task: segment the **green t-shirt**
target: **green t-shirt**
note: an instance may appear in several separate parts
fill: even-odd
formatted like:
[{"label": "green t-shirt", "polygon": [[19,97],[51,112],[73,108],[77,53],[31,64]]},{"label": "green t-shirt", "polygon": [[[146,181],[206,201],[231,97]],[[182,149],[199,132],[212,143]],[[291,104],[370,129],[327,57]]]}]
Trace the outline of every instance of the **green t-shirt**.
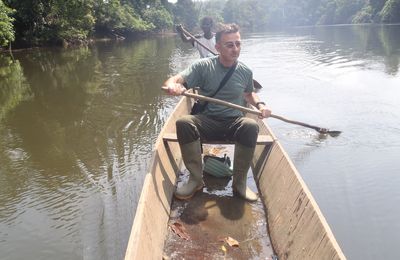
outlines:
[{"label": "green t-shirt", "polygon": [[[200,87],[199,94],[206,96],[210,96],[214,94],[225,75],[229,71],[229,67],[224,67],[219,61],[218,56],[209,58],[201,59],[196,62],[180,73],[180,74],[186,82],[189,88]],[[246,104],[243,96],[244,92],[251,93],[254,89],[252,72],[246,65],[239,61],[233,73],[229,79],[219,92],[213,97],[242,106]],[[239,110],[220,105],[214,104],[210,102],[202,114],[221,117],[232,117],[243,116],[243,113]]]}]

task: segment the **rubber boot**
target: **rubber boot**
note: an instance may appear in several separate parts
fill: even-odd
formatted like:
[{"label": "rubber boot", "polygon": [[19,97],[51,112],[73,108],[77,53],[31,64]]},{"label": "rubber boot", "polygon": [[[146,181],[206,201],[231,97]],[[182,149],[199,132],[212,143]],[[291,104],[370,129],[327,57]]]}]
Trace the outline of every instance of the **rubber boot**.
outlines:
[{"label": "rubber boot", "polygon": [[234,192],[243,198],[249,201],[255,201],[258,199],[258,195],[251,190],[246,184],[247,180],[247,175],[250,168],[251,161],[254,153],[255,147],[252,148],[244,146],[236,142],[235,147],[234,157],[233,176],[233,182],[232,187]]},{"label": "rubber boot", "polygon": [[204,183],[202,177],[203,173],[202,166],[201,147],[200,140],[199,140],[186,144],[180,146],[183,161],[190,174],[188,182],[181,186],[176,188],[175,195],[176,198],[184,200],[189,199],[199,190],[203,189]]}]

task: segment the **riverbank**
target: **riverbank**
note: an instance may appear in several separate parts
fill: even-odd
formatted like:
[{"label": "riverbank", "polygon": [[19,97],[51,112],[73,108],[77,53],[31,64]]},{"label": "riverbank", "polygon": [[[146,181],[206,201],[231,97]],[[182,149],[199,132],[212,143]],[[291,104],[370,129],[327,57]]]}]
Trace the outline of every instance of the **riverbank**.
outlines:
[{"label": "riverbank", "polygon": [[157,32],[137,33],[125,36],[119,35],[117,34],[105,36],[105,35],[94,36],[84,40],[68,41],[64,41],[49,43],[51,42],[40,44],[36,44],[19,43],[11,44],[11,47],[0,47],[0,53],[15,52],[30,49],[51,47],[72,48],[85,46],[89,46],[101,42],[116,42],[128,40],[134,40],[152,37],[156,36],[160,36],[164,37],[173,36],[177,35],[176,32],[170,31],[163,31],[161,32]]}]

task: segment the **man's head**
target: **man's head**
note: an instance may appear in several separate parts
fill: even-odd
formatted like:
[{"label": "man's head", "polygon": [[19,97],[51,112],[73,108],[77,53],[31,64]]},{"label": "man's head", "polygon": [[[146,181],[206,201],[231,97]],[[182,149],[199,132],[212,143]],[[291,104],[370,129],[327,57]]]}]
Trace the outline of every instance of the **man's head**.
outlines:
[{"label": "man's head", "polygon": [[216,48],[220,55],[220,61],[224,64],[230,65],[235,62],[238,58],[240,54],[241,46],[241,39],[239,31],[239,26],[235,24],[224,24],[216,34]]},{"label": "man's head", "polygon": [[211,31],[213,24],[213,19],[211,17],[207,16],[205,17],[203,17],[201,21],[200,26],[204,33],[208,32],[212,32]]}]

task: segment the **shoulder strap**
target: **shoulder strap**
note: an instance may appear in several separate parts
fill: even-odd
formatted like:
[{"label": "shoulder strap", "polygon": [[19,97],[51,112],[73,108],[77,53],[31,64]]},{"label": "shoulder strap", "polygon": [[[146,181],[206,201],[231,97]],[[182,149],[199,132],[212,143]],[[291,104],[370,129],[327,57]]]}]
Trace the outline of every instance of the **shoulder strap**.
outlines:
[{"label": "shoulder strap", "polygon": [[[225,75],[220,84],[218,88],[213,95],[212,95],[208,97],[213,97],[219,92],[229,79],[232,75],[236,67],[238,62],[236,62],[229,70]],[[209,102],[207,101],[206,100],[203,104],[202,109],[203,110],[206,108]]]},{"label": "shoulder strap", "polygon": [[232,75],[237,65],[237,61],[229,70],[224,77],[220,83],[219,87],[218,88],[214,94],[209,97],[214,97],[222,88],[226,83]]}]

